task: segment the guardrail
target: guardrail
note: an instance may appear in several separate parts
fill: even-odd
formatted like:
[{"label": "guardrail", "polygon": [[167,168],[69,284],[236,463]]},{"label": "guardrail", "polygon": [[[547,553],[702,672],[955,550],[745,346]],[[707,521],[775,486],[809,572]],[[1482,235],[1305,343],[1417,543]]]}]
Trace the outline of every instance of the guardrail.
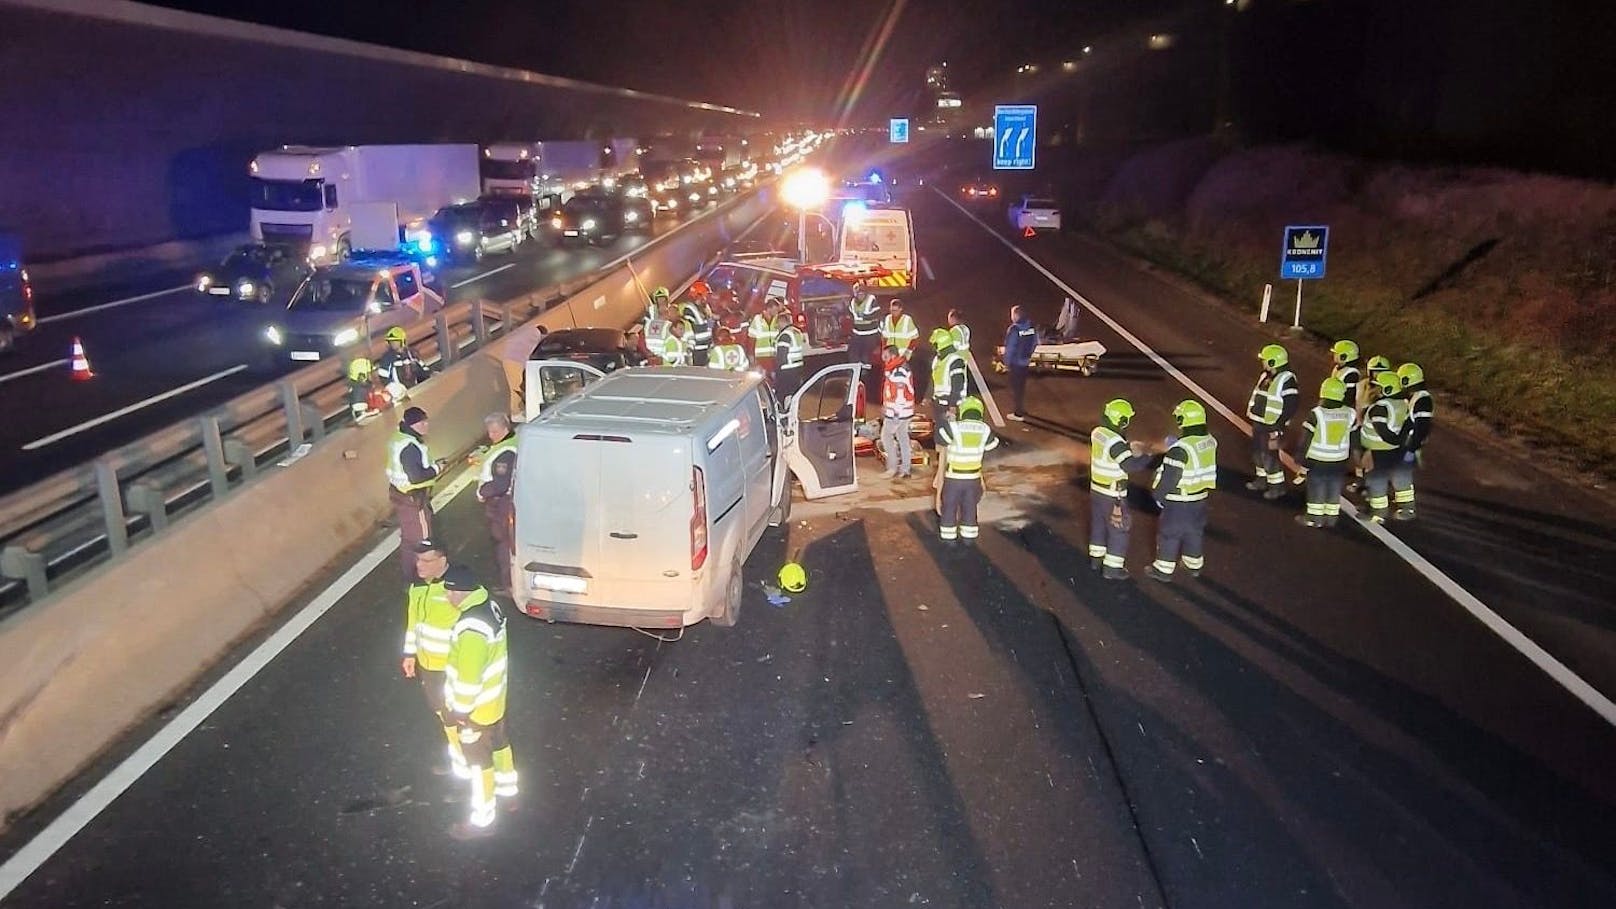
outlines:
[{"label": "guardrail", "polygon": [[[319,361],[197,416],[177,423],[0,499],[0,618],[15,612],[147,540],[164,533],[173,519],[227,497],[268,467],[297,459],[301,445],[319,443],[330,429],[352,421],[347,402],[346,358]],[[748,204],[765,201],[765,189],[732,200],[588,274],[504,301],[464,300],[439,310],[433,321],[411,332],[410,344],[425,361],[447,365],[547,313],[628,266],[693,228],[719,218],[723,240],[731,239],[727,220]]]}]

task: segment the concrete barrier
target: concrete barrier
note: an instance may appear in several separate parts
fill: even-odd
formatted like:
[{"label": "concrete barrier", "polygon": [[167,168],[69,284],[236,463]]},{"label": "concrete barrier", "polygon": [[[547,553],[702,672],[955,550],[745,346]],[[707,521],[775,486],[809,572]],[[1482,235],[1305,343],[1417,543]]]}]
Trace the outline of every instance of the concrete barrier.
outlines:
[{"label": "concrete barrier", "polygon": [[[174,522],[166,533],[0,623],[0,816],[8,821],[72,778],[120,736],[187,689],[238,641],[294,600],[303,586],[372,534],[388,509],[382,469],[394,424],[382,422],[340,429],[288,467],[268,470],[231,496]],[[557,326],[562,308],[579,316],[578,324],[628,324],[642,310],[644,286],[679,285],[719,248],[769,211],[766,192],[686,227],[538,317]],[[437,457],[467,451],[481,438],[483,415],[508,406],[511,392],[495,342],[414,390],[411,401],[433,416],[429,446]]]}]

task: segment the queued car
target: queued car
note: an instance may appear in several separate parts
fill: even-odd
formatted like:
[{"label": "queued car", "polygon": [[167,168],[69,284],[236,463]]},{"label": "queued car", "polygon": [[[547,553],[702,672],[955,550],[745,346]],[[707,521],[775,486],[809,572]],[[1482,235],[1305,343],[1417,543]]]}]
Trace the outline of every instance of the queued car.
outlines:
[{"label": "queued car", "polygon": [[393,327],[409,328],[434,316],[444,305],[441,297],[425,288],[418,264],[400,256],[393,265],[383,268],[349,262],[316,268],[294,292],[284,311],[262,331],[275,359],[314,362],[356,345],[366,345]]},{"label": "queued car", "polygon": [[515,203],[504,200],[479,200],[444,207],[438,210],[428,222],[432,237],[438,238],[445,255],[453,262],[480,262],[486,254],[512,252],[528,237],[529,231]]},{"label": "queued car", "polygon": [[297,287],[313,270],[307,258],[297,247],[277,244],[248,244],[236,248],[217,266],[199,275],[196,282],[196,292],[219,300],[263,304],[272,302],[277,292]]},{"label": "queued car", "polygon": [[37,327],[33,291],[28,272],[22,261],[21,241],[14,235],[0,232],[0,354],[11,352],[20,336],[27,334]]},{"label": "queued car", "polygon": [[981,180],[975,180],[960,187],[960,198],[968,204],[997,202],[1000,194],[999,187],[989,182]]},{"label": "queued car", "polygon": [[651,218],[646,206],[635,200],[625,200],[610,194],[594,192],[581,192],[573,196],[551,220],[557,244],[564,245],[569,242],[598,243],[614,239],[630,231],[649,230]]}]

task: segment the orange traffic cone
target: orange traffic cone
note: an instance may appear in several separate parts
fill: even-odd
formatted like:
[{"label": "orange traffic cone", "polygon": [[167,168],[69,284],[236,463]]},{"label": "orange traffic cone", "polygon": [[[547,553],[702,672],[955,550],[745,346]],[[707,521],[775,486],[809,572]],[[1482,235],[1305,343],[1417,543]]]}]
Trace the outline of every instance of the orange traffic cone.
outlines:
[{"label": "orange traffic cone", "polygon": [[92,370],[79,337],[75,336],[72,343],[71,354],[71,378],[76,381],[83,381],[91,379],[95,376]]},{"label": "orange traffic cone", "polygon": [[1036,231],[1031,227],[1029,226],[1024,228],[1023,235],[1024,238],[1031,238],[1036,236]]}]

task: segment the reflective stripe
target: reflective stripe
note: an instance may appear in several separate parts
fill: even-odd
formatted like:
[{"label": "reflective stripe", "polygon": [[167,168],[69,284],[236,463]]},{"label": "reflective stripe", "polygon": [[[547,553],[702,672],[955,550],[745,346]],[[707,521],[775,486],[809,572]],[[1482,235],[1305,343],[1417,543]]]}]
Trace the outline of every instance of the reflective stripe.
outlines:
[{"label": "reflective stripe", "polygon": [[716,345],[709,354],[708,367],[718,370],[735,371],[745,371],[749,365],[744,348],[740,345],[731,343]]},{"label": "reflective stripe", "polygon": [[852,331],[855,335],[866,336],[873,336],[881,333],[879,305],[872,301],[867,307],[861,306],[857,300],[850,302],[849,307],[853,321]]},{"label": "reflective stripe", "polygon": [[1120,463],[1111,453],[1119,442],[1126,446],[1126,440],[1119,434],[1106,426],[1096,426],[1091,435],[1091,490],[1113,496],[1122,495],[1125,490],[1127,475]]},{"label": "reflective stripe", "polygon": [[954,347],[963,353],[969,349],[971,333],[969,327],[962,323],[949,328],[953,341]]},{"label": "reflective stripe", "polygon": [[1360,436],[1364,449],[1372,451],[1388,451],[1399,447],[1395,442],[1382,436],[1378,423],[1384,423],[1388,432],[1395,436],[1400,433],[1408,414],[1408,404],[1400,399],[1384,398],[1371,405],[1365,417]]},{"label": "reflective stripe", "polygon": [[654,350],[669,336],[671,324],[668,320],[657,318],[647,320],[644,332],[644,336],[649,349]]},{"label": "reflective stripe", "polygon": [[768,358],[773,358],[774,354],[772,345],[780,330],[778,317],[772,321],[765,318],[761,313],[753,317],[749,325],[748,332],[750,337],[754,343],[754,356],[759,359]]},{"label": "reflective stripe", "polygon": [[[1218,444],[1213,436],[1207,435],[1181,438],[1167,452],[1163,462],[1171,458],[1181,468],[1177,488],[1165,491],[1164,498],[1169,501],[1192,502],[1205,500],[1216,486],[1217,478],[1216,449]],[[1159,483],[1164,469],[1159,466],[1155,477]],[[1180,453],[1175,460],[1174,452]]]},{"label": "reflective stripe", "polygon": [[945,477],[960,479],[975,479],[981,475],[984,453],[993,446],[994,438],[991,430],[986,423],[976,420],[955,420],[943,434],[947,445]]},{"label": "reflective stripe", "polygon": [[952,393],[950,375],[956,373],[963,377],[966,370],[965,361],[957,351],[952,351],[934,361],[932,369],[932,394],[934,399],[945,402]]},{"label": "reflective stripe", "polygon": [[[1285,397],[1297,394],[1295,374],[1287,369],[1283,369],[1268,378],[1265,384],[1261,376],[1248,401],[1247,416],[1263,426],[1272,426],[1277,424],[1283,412]],[[1269,376],[1266,372],[1262,376]]]},{"label": "reflective stripe", "polygon": [[414,447],[420,450],[421,464],[426,465],[431,463],[426,447],[422,441],[407,433],[400,431],[394,434],[389,447],[389,460],[387,466],[387,478],[391,486],[401,492],[410,492],[431,487],[435,481],[430,480],[419,483],[412,483],[402,464],[402,458],[405,452]]},{"label": "reflective stripe", "polygon": [[686,302],[682,307],[682,316],[691,329],[692,340],[698,346],[706,346],[705,342],[710,343],[713,334],[712,323],[701,309],[693,303]]},{"label": "reflective stripe", "polygon": [[663,342],[660,354],[662,365],[675,366],[688,365],[689,359],[689,345],[677,335],[670,334]]},{"label": "reflective stripe", "polygon": [[517,446],[514,434],[504,440],[491,446],[485,454],[481,468],[479,484],[485,484],[493,481],[493,469],[495,461],[507,451],[514,452]]},{"label": "reflective stripe", "polygon": [[1339,462],[1347,460],[1350,452],[1351,435],[1356,422],[1356,412],[1350,407],[1320,407],[1312,409],[1309,424],[1312,434],[1305,458],[1320,462]]},{"label": "reflective stripe", "polygon": [[919,336],[919,331],[911,317],[906,312],[895,320],[890,314],[882,320],[881,331],[884,345],[897,347],[900,351],[910,348]]},{"label": "reflective stripe", "polygon": [[883,415],[890,418],[901,419],[913,417],[915,410],[915,391],[911,371],[906,367],[901,366],[888,372],[883,385]]},{"label": "reflective stripe", "polygon": [[1417,420],[1430,419],[1434,416],[1434,398],[1428,390],[1420,389],[1410,393],[1407,401],[1410,417]]},{"label": "reflective stripe", "polygon": [[804,362],[807,345],[807,336],[794,325],[789,325],[780,331],[776,339],[776,345],[783,339],[788,346],[784,362],[781,366],[790,367],[801,366]]}]

